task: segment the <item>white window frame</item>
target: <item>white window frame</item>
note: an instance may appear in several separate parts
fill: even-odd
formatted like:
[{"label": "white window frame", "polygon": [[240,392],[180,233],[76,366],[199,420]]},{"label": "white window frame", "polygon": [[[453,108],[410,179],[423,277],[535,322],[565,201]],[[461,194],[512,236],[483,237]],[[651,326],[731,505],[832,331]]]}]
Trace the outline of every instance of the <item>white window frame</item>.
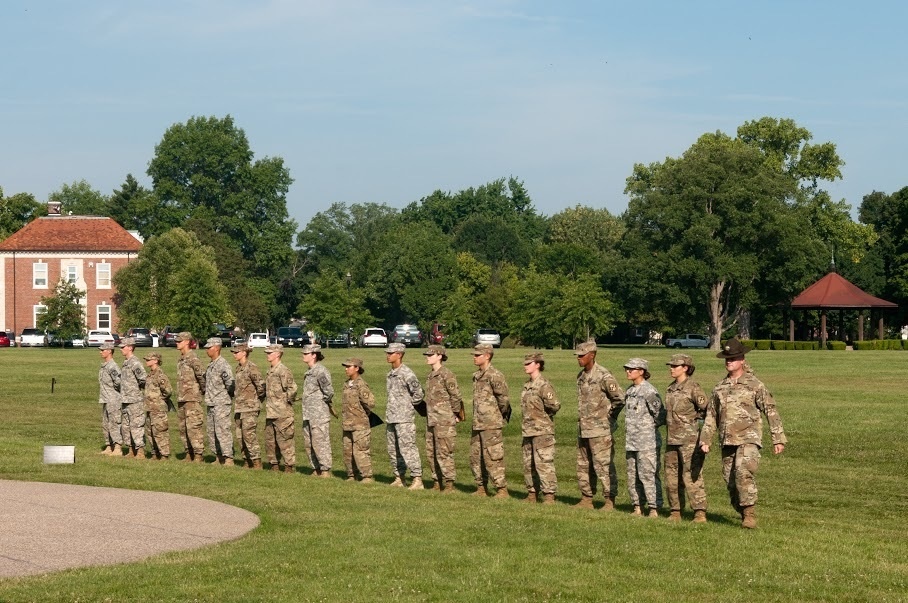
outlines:
[{"label": "white window frame", "polygon": [[38,317],[41,315],[46,313],[47,309],[46,305],[40,304],[35,304],[33,307],[33,324],[36,329],[37,327]]},{"label": "white window frame", "polygon": [[[108,304],[99,304],[96,308],[96,326],[97,330],[106,330],[110,331],[111,327],[111,322],[112,314],[111,316],[112,306]],[[101,317],[102,313],[107,315],[106,324],[102,324]]]},{"label": "white window frame", "polygon": [[66,279],[69,284],[76,285],[78,278],[78,271],[77,266],[73,265],[68,265],[66,271]]},{"label": "white window frame", "polygon": [[38,289],[48,289],[48,264],[40,260],[33,263],[33,288]]}]

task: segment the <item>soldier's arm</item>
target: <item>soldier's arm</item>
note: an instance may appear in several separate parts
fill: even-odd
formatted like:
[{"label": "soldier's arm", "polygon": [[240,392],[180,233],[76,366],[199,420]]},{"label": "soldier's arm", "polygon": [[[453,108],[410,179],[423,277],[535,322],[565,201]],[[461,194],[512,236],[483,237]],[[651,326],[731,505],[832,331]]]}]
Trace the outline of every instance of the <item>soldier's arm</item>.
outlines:
[{"label": "soldier's arm", "polygon": [[119,368],[114,366],[108,370],[114,389],[119,392],[121,388],[121,376]]},{"label": "soldier's arm", "polygon": [[[600,383],[600,387],[602,391],[611,402],[612,410],[617,408],[620,413],[620,408],[624,406],[625,393],[614,377],[609,373]],[[617,417],[617,412],[614,413]]]},{"label": "soldier's arm", "polygon": [[228,394],[228,395],[233,396],[235,388],[235,381],[234,376],[229,366],[225,364],[225,368],[223,370],[221,374],[221,379]]},{"label": "soldier's arm", "polygon": [[317,379],[318,386],[323,395],[324,402],[330,406],[334,395],[334,391],[330,375],[327,369],[321,371]]},{"label": "soldier's arm", "polygon": [[281,384],[282,388],[286,393],[288,402],[292,403],[295,400],[298,389],[292,374],[288,369],[281,376]]},{"label": "soldier's arm", "polygon": [[258,367],[252,367],[249,373],[250,382],[252,383],[255,389],[257,397],[261,400],[265,399],[266,391],[266,385],[264,380]]},{"label": "soldier's arm", "polygon": [[762,384],[756,393],[756,405],[766,416],[769,423],[771,437],[774,447],[774,452],[777,454],[781,452],[787,443],[787,438],[784,431],[780,416],[777,410],[775,401],[772,395]]},{"label": "soldier's arm", "polygon": [[657,427],[665,424],[666,412],[660,396],[656,390],[652,389],[645,397],[645,403],[646,403],[650,413],[653,418]]},{"label": "soldier's arm", "polygon": [[499,409],[503,415],[510,410],[509,389],[506,381],[501,374],[495,376],[489,381]]},{"label": "soldier's arm", "polygon": [[201,393],[205,394],[206,386],[205,371],[202,367],[201,363],[197,358],[193,358],[191,362],[191,366],[200,389]]},{"label": "soldier's arm", "polygon": [[411,402],[415,406],[423,402],[425,397],[424,391],[415,373],[410,372],[405,382],[409,394],[411,398]]},{"label": "soldier's arm", "polygon": [[694,383],[691,392],[691,399],[698,413],[702,417],[705,413],[708,406],[708,399],[702,388],[698,383]]},{"label": "soldier's arm", "polygon": [[717,393],[714,391],[708,405],[703,427],[702,427],[699,438],[701,450],[705,453],[709,452],[711,440],[717,427],[718,401],[719,401]]},{"label": "soldier's arm", "polygon": [[166,398],[171,397],[173,392],[172,386],[168,376],[161,371],[161,374],[159,380],[159,386],[161,394]]},{"label": "soldier's arm", "polygon": [[367,413],[372,411],[375,406],[375,397],[368,385],[364,382],[362,382],[359,387],[360,402]]},{"label": "soldier's arm", "polygon": [[554,416],[560,408],[560,402],[553,387],[550,383],[546,383],[541,389],[539,393],[543,402],[543,406],[546,413],[550,416]]},{"label": "soldier's arm", "polygon": [[134,374],[137,382],[140,389],[144,389],[146,382],[147,378],[147,374],[143,366],[138,362],[136,362],[133,369]]},{"label": "soldier's arm", "polygon": [[464,405],[462,396],[460,392],[456,377],[453,373],[448,373],[445,377],[443,382],[446,392],[447,390],[452,411],[461,421],[464,420]]}]

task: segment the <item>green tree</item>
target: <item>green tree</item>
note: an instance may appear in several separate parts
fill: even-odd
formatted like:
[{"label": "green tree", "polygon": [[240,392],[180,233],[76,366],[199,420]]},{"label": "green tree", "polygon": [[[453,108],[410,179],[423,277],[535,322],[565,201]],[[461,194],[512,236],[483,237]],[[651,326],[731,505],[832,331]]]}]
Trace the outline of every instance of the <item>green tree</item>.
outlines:
[{"label": "green tree", "polygon": [[69,184],[63,184],[60,189],[51,193],[48,197],[48,201],[61,203],[61,214],[104,216],[109,216],[109,201],[100,191],[93,189],[87,181],[83,179]]},{"label": "green tree", "polygon": [[316,332],[328,335],[344,332],[351,328],[354,333],[361,332],[376,321],[365,307],[365,296],[362,290],[347,283],[346,279],[335,273],[322,274],[314,283],[310,292],[297,307],[298,315],[306,317]]},{"label": "green tree", "polygon": [[591,275],[584,275],[574,279],[568,279],[561,289],[560,293],[561,301],[558,314],[564,337],[570,341],[572,348],[579,342],[595,338],[612,330],[622,317],[620,310],[603,289],[598,279]]},{"label": "green tree", "polygon": [[140,185],[132,174],[127,174],[126,179],[119,189],[113,191],[108,201],[108,215],[127,230],[136,230],[142,233],[148,232],[150,224],[156,220],[157,202],[152,192]]},{"label": "green tree", "polygon": [[202,257],[197,257],[187,263],[174,275],[173,288],[167,315],[169,324],[178,325],[201,338],[211,333],[214,324],[224,321],[227,311],[226,290],[218,280],[217,268],[212,261],[201,261]]},{"label": "green tree", "polygon": [[510,330],[522,344],[535,347],[550,348],[560,344],[562,340],[562,328],[559,315],[562,288],[565,278],[554,274],[537,272],[532,266],[525,275],[518,287],[509,321]]},{"label": "green tree", "polygon": [[38,316],[36,327],[40,329],[54,333],[58,341],[64,342],[83,335],[85,328],[85,313],[81,300],[85,294],[74,285],[62,279],[56,286],[52,295],[41,297],[41,304],[46,307],[46,312]]},{"label": "green tree", "polygon": [[0,242],[20,229],[36,217],[47,215],[46,205],[39,203],[34,196],[28,193],[18,193],[9,197],[4,196],[2,187],[0,187]]}]

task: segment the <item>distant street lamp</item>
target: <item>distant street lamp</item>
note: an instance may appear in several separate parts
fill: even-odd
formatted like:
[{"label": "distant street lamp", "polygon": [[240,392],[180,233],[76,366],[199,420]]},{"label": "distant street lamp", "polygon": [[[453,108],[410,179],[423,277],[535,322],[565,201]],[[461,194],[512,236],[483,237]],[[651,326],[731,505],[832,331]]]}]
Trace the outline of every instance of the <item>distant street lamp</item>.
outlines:
[{"label": "distant street lamp", "polygon": [[346,300],[348,320],[348,325],[347,329],[349,334],[352,335],[351,314],[352,311],[351,306],[351,301],[350,296],[352,277],[351,273],[348,271],[346,274],[345,278],[347,286],[347,300]]}]

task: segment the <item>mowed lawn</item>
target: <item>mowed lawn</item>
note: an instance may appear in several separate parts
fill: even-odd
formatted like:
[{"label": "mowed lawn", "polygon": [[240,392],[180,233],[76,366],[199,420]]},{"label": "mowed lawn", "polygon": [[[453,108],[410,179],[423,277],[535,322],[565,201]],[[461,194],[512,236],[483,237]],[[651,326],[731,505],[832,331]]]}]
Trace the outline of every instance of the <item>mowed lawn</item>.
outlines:
[{"label": "mowed lawn", "polygon": [[[758,530],[744,531],[729,505],[715,447],[706,464],[710,522],[693,526],[689,510],[681,524],[630,516],[624,471],[622,430],[617,433],[620,508],[613,513],[572,509],[579,496],[575,472],[577,362],[569,350],[546,351],[546,375],[554,384],[563,405],[557,422],[558,505],[526,505],[521,465],[519,400],[524,350],[499,350],[492,362],[508,376],[516,415],[505,431],[510,500],[475,499],[468,461],[469,421],[458,430],[458,492],[450,496],[391,488],[383,427],[373,430],[373,460],[379,483],[368,485],[344,482],[338,421],[333,422],[335,480],[316,480],[303,460],[296,475],[176,462],[150,462],[102,457],[97,398],[98,350],[0,350],[0,477],[174,492],[218,500],[258,513],[262,525],[240,540],[198,550],[163,555],[138,563],[0,581],[0,601],[690,601],[908,601],[908,469],[908,406],[905,383],[908,354],[900,352],[764,351],[747,356],[755,371],[775,395],[790,442],[783,456],[771,455],[767,431],[759,481]],[[599,360],[626,384],[621,366],[632,355],[650,360],[654,385],[663,393],[669,381],[665,364],[671,351],[656,346],[600,349]],[[386,362],[382,350],[327,350],[326,359],[339,393],[343,375],[340,362],[351,353],[364,357],[367,379],[384,411]],[[710,352],[696,351],[696,378],[708,392],[723,375],[723,364]],[[452,350],[448,365],[456,372],[469,407],[472,362],[469,350]],[[76,465],[43,466],[43,444],[75,444]],[[413,349],[404,358],[422,379],[428,373],[421,351]],[[304,371],[299,351],[289,351],[284,358],[300,382]],[[174,380],[177,352],[168,348],[163,367]],[[172,414],[172,443],[182,455]],[[258,350],[252,359],[264,367],[264,355]],[[136,509],[137,516],[155,509]]]}]

